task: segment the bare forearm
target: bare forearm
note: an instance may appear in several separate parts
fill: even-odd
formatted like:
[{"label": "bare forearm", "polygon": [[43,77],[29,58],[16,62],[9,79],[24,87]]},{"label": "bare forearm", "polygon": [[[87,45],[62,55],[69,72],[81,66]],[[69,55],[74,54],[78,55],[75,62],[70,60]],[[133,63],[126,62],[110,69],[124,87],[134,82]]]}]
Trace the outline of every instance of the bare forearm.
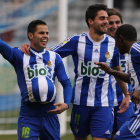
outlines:
[{"label": "bare forearm", "polygon": [[118,79],[115,80],[119,79],[125,82],[130,84],[129,74],[128,73],[124,73],[119,71],[113,70],[111,70],[110,74],[114,76],[114,77]]},{"label": "bare forearm", "polygon": [[125,96],[128,95],[128,89],[126,83],[119,79],[115,77],[116,80],[118,84]]}]

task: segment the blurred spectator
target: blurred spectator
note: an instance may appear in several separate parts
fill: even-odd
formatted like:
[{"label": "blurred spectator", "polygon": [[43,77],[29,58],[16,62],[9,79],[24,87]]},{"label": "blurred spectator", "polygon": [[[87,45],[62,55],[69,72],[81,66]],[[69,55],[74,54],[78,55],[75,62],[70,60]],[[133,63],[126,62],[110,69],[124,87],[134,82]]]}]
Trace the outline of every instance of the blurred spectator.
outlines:
[{"label": "blurred spectator", "polygon": [[133,0],[135,3],[136,8],[140,8],[140,0]]},{"label": "blurred spectator", "polygon": [[123,4],[124,0],[114,0],[114,8],[121,10],[123,10]]}]

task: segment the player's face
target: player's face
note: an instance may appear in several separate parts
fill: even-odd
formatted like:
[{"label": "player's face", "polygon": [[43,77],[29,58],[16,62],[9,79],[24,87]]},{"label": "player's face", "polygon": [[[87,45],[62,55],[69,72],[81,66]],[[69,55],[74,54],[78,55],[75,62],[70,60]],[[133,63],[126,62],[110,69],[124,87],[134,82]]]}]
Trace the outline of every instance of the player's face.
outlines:
[{"label": "player's face", "polygon": [[99,11],[98,12],[98,13],[94,20],[93,19],[93,24],[92,22],[91,27],[95,32],[96,33],[100,35],[101,35],[107,32],[108,20],[108,16],[106,11],[102,10],[101,10]]},{"label": "player's face", "polygon": [[36,49],[40,51],[41,50],[45,48],[46,48],[47,43],[49,39],[49,35],[48,28],[46,25],[38,25],[36,28],[35,34],[34,32],[32,39],[31,40],[31,46]]},{"label": "player's face", "polygon": [[124,42],[122,38],[120,37],[116,37],[115,35],[115,42],[118,49],[120,53],[120,54],[124,54],[127,53],[125,47],[126,45],[122,42]]},{"label": "player's face", "polygon": [[122,25],[120,24],[122,24],[120,19],[119,16],[115,15],[111,15],[113,16],[108,17],[108,23],[109,21],[108,27],[107,34],[113,37],[115,36],[115,33],[118,27]]}]

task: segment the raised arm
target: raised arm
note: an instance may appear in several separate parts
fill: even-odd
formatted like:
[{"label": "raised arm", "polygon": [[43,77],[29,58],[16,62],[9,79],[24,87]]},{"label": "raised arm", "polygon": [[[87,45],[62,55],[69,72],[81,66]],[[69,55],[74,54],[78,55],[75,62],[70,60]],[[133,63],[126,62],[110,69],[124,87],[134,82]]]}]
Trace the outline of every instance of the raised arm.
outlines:
[{"label": "raised arm", "polygon": [[1,53],[3,57],[8,60],[10,57],[12,50],[10,46],[4,42],[5,41],[0,40],[0,55]]}]

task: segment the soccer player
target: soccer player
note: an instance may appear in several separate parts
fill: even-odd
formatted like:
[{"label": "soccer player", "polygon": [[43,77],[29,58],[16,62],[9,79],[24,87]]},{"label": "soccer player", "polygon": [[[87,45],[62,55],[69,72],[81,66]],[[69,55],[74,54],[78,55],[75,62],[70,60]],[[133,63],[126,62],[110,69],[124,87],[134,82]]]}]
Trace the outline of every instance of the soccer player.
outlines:
[{"label": "soccer player", "polygon": [[[70,55],[72,55],[73,60],[75,68],[74,67],[75,77],[75,84],[73,88],[73,98],[72,100],[73,106],[70,123],[71,129],[74,135],[75,140],[87,140],[90,133],[93,140],[106,140],[111,137],[113,122],[113,103],[114,95],[111,82],[111,76],[107,74],[101,70],[99,71],[93,63],[97,61],[106,63],[114,68],[114,69],[121,70],[119,63],[119,54],[118,50],[115,46],[115,40],[111,37],[106,34],[107,30],[108,23],[107,6],[103,4],[96,4],[88,7],[85,15],[85,19],[87,24],[89,28],[88,32],[78,35],[74,34],[74,35],[68,38],[61,43],[50,49],[56,52],[63,57]],[[126,106],[119,111],[121,112],[126,110],[129,104],[129,97],[127,94],[125,98],[122,103],[122,107],[124,105]],[[122,85],[122,89],[125,94],[129,93],[128,92],[127,88],[125,83],[119,80]],[[23,52],[25,48],[22,47]]]},{"label": "soccer player", "polygon": [[[0,39],[0,54],[13,65],[17,75],[17,79],[18,83],[21,93],[21,106],[18,121],[18,140],[38,140],[39,137],[42,140],[60,140],[60,127],[57,115],[61,113],[67,109],[71,101],[72,93],[71,83],[70,82],[68,73],[67,73],[61,58],[59,55],[54,52],[46,50],[45,49],[49,39],[49,33],[48,28],[45,22],[40,20],[33,20],[28,26],[28,30],[27,32],[30,43],[30,56],[23,53],[19,49],[10,47],[4,42]],[[56,103],[54,104],[56,96],[56,89],[54,84],[55,82],[55,75],[62,85],[64,90],[64,103]],[[56,110],[55,106],[59,106]]]},{"label": "soccer player", "polygon": [[116,44],[120,53],[123,54],[128,53],[129,55],[129,74],[127,73],[120,72],[113,70],[108,66],[105,64],[98,62],[100,63],[94,63],[100,66],[98,67],[102,69],[106,72],[128,83],[131,83],[133,90],[131,99],[134,104],[136,104],[136,110],[134,114],[129,120],[124,123],[120,129],[119,129],[114,138],[117,140],[136,140],[140,139],[140,43],[136,43],[137,39],[137,33],[136,28],[129,24],[125,24],[118,27],[118,28],[115,34],[115,38]]},{"label": "soccer player", "polygon": [[[124,95],[121,90],[119,86],[116,81],[114,76],[111,77],[111,78],[114,91],[114,122],[112,136],[113,137],[109,140],[114,140],[114,138],[113,138],[116,133],[122,125],[123,124],[131,117],[134,111],[133,107],[133,103],[131,102],[130,101],[129,106],[127,110],[123,113],[118,113],[119,111],[119,107],[124,97]],[[108,27],[107,34],[113,37],[114,39],[115,33],[117,29],[123,22],[122,18],[122,14],[116,9],[112,8],[108,8],[107,12],[108,14],[108,20],[109,24]],[[120,54],[120,62],[122,70],[122,71],[127,73],[128,71],[128,54]],[[129,93],[132,92],[132,88],[131,84],[128,84],[128,89]]]}]

